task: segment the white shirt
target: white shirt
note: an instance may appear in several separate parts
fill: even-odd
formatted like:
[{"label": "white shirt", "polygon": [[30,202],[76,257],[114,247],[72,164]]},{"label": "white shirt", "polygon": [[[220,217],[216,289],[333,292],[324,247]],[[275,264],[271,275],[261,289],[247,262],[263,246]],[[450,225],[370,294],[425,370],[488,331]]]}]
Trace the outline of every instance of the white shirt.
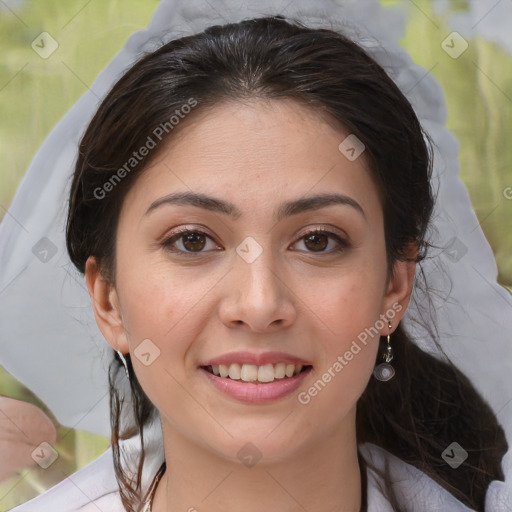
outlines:
[{"label": "white shirt", "polygon": [[[10,512],[126,512],[121,502],[118,485],[115,477],[111,446],[101,456],[56,485],[26,503],[14,508]],[[404,462],[380,447],[370,443],[366,443],[360,446],[361,455],[380,470],[385,470],[386,462],[400,506],[409,512],[474,512],[420,470]],[[160,424],[158,420],[145,430],[146,448],[146,459],[144,464],[142,486],[144,493],[148,490],[164,459]],[[488,487],[484,512],[512,512],[512,485],[494,480]],[[395,512],[382,491],[383,487],[380,477],[369,467],[367,473],[367,492],[368,512]],[[140,447],[140,441],[135,437],[120,441],[120,446],[129,456],[129,461],[136,462]],[[511,451],[503,458],[503,467],[508,469],[509,475],[512,464]]]}]

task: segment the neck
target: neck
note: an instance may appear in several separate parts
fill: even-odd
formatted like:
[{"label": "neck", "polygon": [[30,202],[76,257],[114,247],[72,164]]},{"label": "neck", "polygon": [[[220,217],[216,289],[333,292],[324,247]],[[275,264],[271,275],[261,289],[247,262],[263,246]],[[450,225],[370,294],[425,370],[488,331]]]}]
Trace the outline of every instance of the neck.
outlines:
[{"label": "neck", "polygon": [[361,493],[362,487],[355,435],[355,426],[352,420],[350,429],[334,432],[295,452],[290,456],[277,462],[264,462],[264,457],[251,467],[227,459],[189,440],[162,422],[167,469],[157,488],[153,502],[152,512],[198,512],[205,509],[211,512],[233,512],[247,509],[249,503],[251,511],[260,512],[274,510],[285,512],[326,512],[359,512],[361,508]]}]

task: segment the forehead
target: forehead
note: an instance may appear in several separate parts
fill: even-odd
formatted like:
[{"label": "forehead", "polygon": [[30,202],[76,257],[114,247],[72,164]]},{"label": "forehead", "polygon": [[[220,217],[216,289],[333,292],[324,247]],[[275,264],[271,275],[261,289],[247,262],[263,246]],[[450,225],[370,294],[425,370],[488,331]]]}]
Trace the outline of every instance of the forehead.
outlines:
[{"label": "forehead", "polygon": [[[189,124],[185,118],[183,128],[168,141],[166,149],[178,156],[185,145],[187,152],[192,146],[197,150],[188,156],[197,163],[211,158],[222,167],[222,162],[234,158],[252,169],[263,164],[267,168],[272,161],[277,165],[290,161],[296,164],[302,157],[318,153],[315,149],[321,139],[325,159],[339,155],[337,148],[339,144],[348,134],[345,128],[331,117],[314,108],[292,99],[271,100],[267,99],[251,99],[243,101],[225,101],[208,108],[200,109]],[[324,152],[329,145],[333,151]]]},{"label": "forehead", "polygon": [[281,196],[300,197],[310,193],[341,192],[348,195],[356,195],[364,202],[375,200],[378,194],[367,167],[364,152],[357,159],[349,159],[339,148],[350,134],[346,129],[318,111],[295,100],[275,100],[252,100],[245,102],[224,102],[209,108],[200,109],[183,122],[159,150],[159,154],[137,180],[126,199],[130,204],[130,210],[146,207],[152,202],[172,191],[197,192],[219,196],[230,195],[239,206],[263,207]]}]

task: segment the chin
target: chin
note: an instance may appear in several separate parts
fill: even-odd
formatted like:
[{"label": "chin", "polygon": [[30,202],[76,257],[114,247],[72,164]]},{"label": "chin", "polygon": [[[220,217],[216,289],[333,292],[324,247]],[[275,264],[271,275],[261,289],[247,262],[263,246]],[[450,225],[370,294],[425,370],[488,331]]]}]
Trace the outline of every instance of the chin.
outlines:
[{"label": "chin", "polygon": [[265,464],[269,465],[283,462],[299,455],[300,449],[314,441],[303,438],[304,432],[300,436],[294,431],[288,431],[278,424],[282,418],[274,422],[272,428],[267,428],[269,422],[265,422],[264,427],[259,427],[252,422],[252,427],[248,428],[244,425],[238,430],[234,431],[230,430],[234,437],[231,437],[225,433],[221,437],[214,439],[203,438],[203,442],[207,442],[207,447],[214,455],[232,463],[242,464],[251,467],[256,464],[260,465]]}]

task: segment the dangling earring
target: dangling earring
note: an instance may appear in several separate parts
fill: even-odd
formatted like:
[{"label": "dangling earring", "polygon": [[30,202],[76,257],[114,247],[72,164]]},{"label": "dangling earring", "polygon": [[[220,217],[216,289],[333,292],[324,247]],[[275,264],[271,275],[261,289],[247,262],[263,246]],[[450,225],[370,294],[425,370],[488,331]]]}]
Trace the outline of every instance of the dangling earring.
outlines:
[{"label": "dangling earring", "polygon": [[383,359],[384,359],[386,363],[390,363],[393,359],[393,352],[392,348],[390,344],[390,333],[392,326],[391,322],[388,321],[388,329],[389,329],[387,337],[387,345],[385,353],[383,355]]},{"label": "dangling earring", "polygon": [[391,322],[388,320],[388,327],[389,331],[387,337],[387,344],[385,352],[383,353],[382,357],[385,362],[380,364],[374,368],[373,374],[375,378],[381,381],[388,381],[395,375],[395,371],[393,367],[389,364],[393,359],[393,352],[392,348],[390,344],[390,333],[392,326]]},{"label": "dangling earring", "polygon": [[128,379],[130,379],[130,376],[126,359],[124,355],[121,351],[117,350],[116,351],[117,353],[120,358],[125,369],[125,372]]}]

